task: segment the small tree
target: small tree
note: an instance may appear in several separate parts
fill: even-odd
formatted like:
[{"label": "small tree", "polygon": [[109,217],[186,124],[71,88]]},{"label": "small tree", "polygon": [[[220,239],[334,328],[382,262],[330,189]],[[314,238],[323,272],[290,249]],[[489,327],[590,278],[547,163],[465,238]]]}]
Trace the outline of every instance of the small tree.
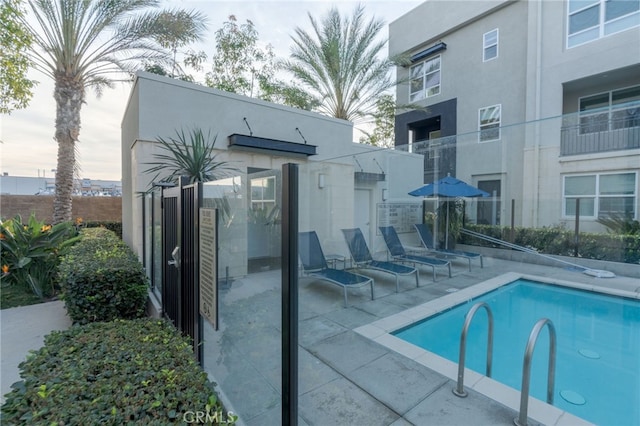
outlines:
[{"label": "small tree", "polygon": [[21,22],[24,13],[19,0],[1,0],[0,5],[0,25],[3,29],[0,33],[0,71],[0,114],[10,114],[13,110],[26,108],[32,96],[32,89],[36,82],[27,78],[27,73],[31,63],[27,55],[27,51],[31,46],[33,39],[28,30]]},{"label": "small tree", "polygon": [[393,147],[395,138],[394,132],[395,126],[395,118],[396,104],[392,95],[384,94],[377,99],[376,104],[376,108],[372,115],[375,127],[371,133],[363,132],[366,134],[360,138],[360,143],[381,147]]}]

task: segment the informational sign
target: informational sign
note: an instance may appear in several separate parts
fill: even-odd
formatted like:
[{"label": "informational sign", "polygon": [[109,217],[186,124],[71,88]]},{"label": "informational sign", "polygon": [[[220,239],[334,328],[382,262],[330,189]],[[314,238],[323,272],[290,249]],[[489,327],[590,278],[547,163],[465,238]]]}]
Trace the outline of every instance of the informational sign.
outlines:
[{"label": "informational sign", "polygon": [[199,230],[199,255],[200,259],[199,278],[199,311],[202,316],[208,320],[216,331],[218,326],[217,321],[218,296],[217,287],[217,219],[217,209],[211,208],[199,208],[200,223]]},{"label": "informational sign", "polygon": [[422,212],[422,203],[379,203],[377,206],[377,223],[378,227],[383,226],[392,226],[396,229],[397,233],[402,233],[415,232],[413,225],[417,223],[423,223]]}]

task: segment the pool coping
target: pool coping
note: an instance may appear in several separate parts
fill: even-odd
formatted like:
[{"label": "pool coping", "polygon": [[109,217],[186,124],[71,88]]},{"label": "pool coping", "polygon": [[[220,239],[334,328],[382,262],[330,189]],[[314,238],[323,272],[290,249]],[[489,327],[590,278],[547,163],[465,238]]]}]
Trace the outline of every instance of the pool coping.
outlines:
[{"label": "pool coping", "polygon": [[[456,291],[434,300],[354,329],[357,333],[417,362],[422,365],[435,371],[456,382],[458,378],[458,364],[409,343],[391,334],[402,328],[432,316],[519,279],[527,279],[545,283],[640,300],[640,293],[590,284],[585,284],[550,278],[510,272],[469,287]],[[469,369],[465,368],[465,387],[478,392],[518,412],[520,408],[520,392],[499,382]],[[548,425],[567,426],[592,425],[592,423],[533,397],[529,397],[528,416],[532,420]]]}]

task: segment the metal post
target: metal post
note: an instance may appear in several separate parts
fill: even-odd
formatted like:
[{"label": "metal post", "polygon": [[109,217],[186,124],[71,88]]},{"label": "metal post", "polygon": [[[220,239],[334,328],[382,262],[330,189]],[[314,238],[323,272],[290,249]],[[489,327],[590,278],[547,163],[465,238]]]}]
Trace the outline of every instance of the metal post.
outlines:
[{"label": "metal post", "polygon": [[575,224],[574,247],[574,257],[578,258],[579,252],[579,233],[580,211],[580,198],[576,198],[576,203]]},{"label": "metal post", "polygon": [[298,280],[298,165],[289,163],[283,166],[282,174],[283,178],[282,213],[282,349],[282,426],[296,426],[298,415]]},{"label": "metal post", "polygon": [[515,242],[515,199],[511,199],[511,229],[510,242],[513,243]]}]

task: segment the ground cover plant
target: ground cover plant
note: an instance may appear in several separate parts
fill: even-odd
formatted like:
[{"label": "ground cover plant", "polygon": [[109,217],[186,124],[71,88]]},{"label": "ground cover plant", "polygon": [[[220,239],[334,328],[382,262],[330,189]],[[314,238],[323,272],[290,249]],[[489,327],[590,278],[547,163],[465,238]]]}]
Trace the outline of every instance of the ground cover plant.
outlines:
[{"label": "ground cover plant", "polygon": [[203,412],[218,422],[233,420],[233,414],[224,412],[205,373],[194,359],[191,344],[168,321],[146,318],[133,320],[120,320],[76,326],[66,331],[55,331],[45,337],[45,345],[20,365],[22,381],[14,385],[2,408],[1,423],[8,425],[92,425],[103,424],[116,425],[135,424],[158,425],[183,423]]},{"label": "ground cover plant", "polygon": [[79,324],[101,321],[109,321],[119,318],[130,319],[142,317],[145,313],[148,286],[146,275],[135,253],[114,233],[104,228],[87,228],[82,230],[82,240],[72,248],[62,259],[58,269],[58,279],[61,284],[67,312],[74,323]]},{"label": "ground cover plant", "polygon": [[77,231],[73,224],[68,222],[62,223],[52,226],[40,221],[32,214],[25,223],[20,215],[11,219],[0,222],[0,263],[2,270],[2,285],[4,290],[11,286],[14,293],[31,291],[39,301],[54,296],[57,290],[55,280],[55,274],[59,261],[60,256],[65,254],[79,239]]}]

